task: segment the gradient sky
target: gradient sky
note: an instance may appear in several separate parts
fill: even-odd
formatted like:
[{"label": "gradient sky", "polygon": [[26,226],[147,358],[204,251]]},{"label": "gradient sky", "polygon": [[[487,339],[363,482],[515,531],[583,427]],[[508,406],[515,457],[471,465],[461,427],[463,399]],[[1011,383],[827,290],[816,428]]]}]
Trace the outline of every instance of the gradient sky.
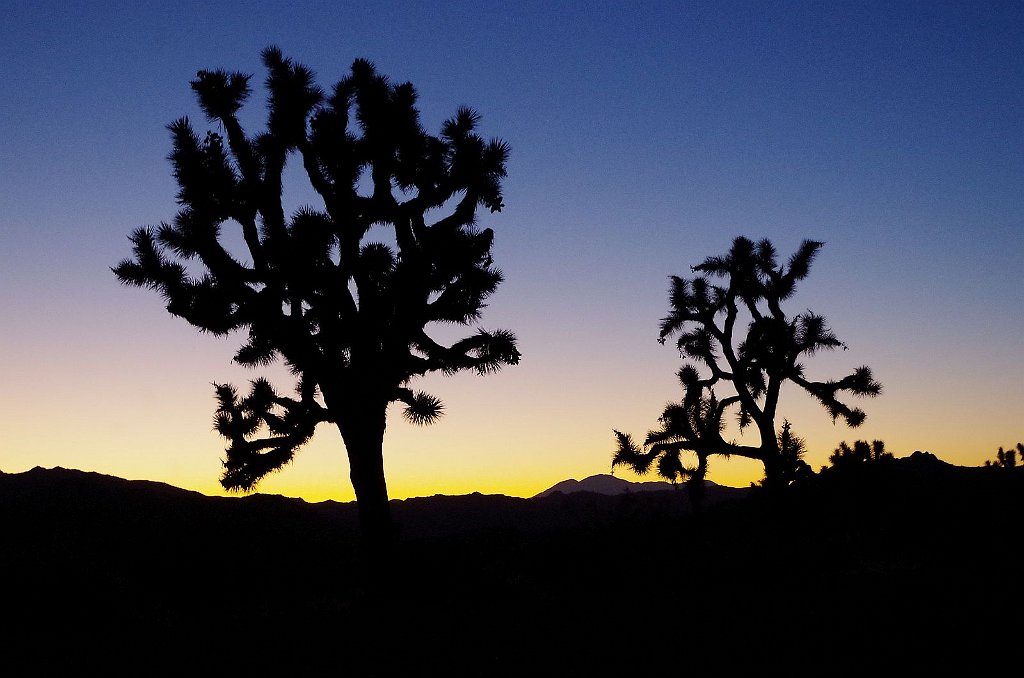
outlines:
[{"label": "gradient sky", "polygon": [[[847,429],[798,392],[785,391],[782,412],[809,444],[808,462],[817,469],[841,440],[880,439],[899,457],[924,449],[951,463],[976,466],[1024,438],[1024,4],[1017,2],[717,2],[658,3],[206,2],[8,2],[0,29],[0,471],[59,466],[160,481],[216,495],[224,445],[212,430],[213,381],[242,383],[258,375],[229,364],[238,342],[211,338],[166,313],[156,293],[120,286],[108,269],[128,254],[131,229],[171,219],[176,209],[166,124],[185,114],[207,129],[188,84],[200,68],[251,72],[261,87],[260,49],[274,43],[331,86],[357,58],[368,58],[393,80],[417,86],[424,125],[432,132],[462,104],[480,111],[484,136],[500,136],[512,146],[503,213],[480,217],[496,231],[495,260],[507,277],[484,315],[483,327],[515,330],[524,361],[494,376],[461,375],[420,382],[446,402],[447,414],[436,426],[417,429],[393,415],[384,446],[391,497],[479,492],[530,496],[561,480],[609,472],[614,428],[642,437],[678,390],[676,349],[656,342],[659,319],[667,312],[668,277],[727,249],[734,236],[769,237],[787,257],[805,237],[827,243],[789,310],[823,313],[850,350],[819,357],[808,365],[813,378],[839,377],[858,364],[872,365],[885,393],[861,403],[869,417],[860,429]],[[354,498],[337,429],[323,427],[292,464],[264,481],[258,490],[316,500]],[[740,487],[762,477],[758,464],[712,459],[711,480]],[[251,131],[262,122],[263,91],[245,109]],[[298,208],[309,197],[296,180],[285,205]]]}]

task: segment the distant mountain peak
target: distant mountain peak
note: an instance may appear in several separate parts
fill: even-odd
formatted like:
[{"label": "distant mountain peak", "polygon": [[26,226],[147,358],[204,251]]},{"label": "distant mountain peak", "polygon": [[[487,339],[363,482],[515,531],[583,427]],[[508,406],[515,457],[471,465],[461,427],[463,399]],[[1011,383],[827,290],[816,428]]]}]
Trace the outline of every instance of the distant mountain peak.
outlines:
[{"label": "distant mountain peak", "polygon": [[556,493],[571,494],[577,492],[590,492],[605,495],[616,495],[634,492],[645,492],[670,490],[677,486],[665,481],[631,482],[614,476],[610,474],[598,474],[587,477],[582,480],[570,479],[562,481],[537,494],[532,498],[542,498]]}]

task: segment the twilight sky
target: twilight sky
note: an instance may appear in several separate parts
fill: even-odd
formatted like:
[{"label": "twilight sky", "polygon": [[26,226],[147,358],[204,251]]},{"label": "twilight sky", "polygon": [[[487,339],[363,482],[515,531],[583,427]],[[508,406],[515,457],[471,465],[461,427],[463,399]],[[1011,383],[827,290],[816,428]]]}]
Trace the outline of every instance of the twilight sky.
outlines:
[{"label": "twilight sky", "polygon": [[[507,276],[484,315],[482,326],[516,331],[524,361],[496,375],[429,379],[421,384],[446,401],[447,415],[434,427],[417,428],[392,415],[384,448],[391,497],[479,492],[529,496],[561,480],[609,472],[615,428],[643,437],[667,401],[679,398],[677,350],[657,343],[658,320],[667,312],[668,277],[725,250],[736,235],[771,239],[786,258],[805,237],[827,243],[789,309],[822,313],[849,349],[809,361],[809,376],[827,379],[868,363],[884,386],[883,396],[859,402],[869,417],[860,429],[847,429],[796,390],[785,392],[781,410],[809,445],[808,461],[817,469],[841,440],[880,439],[899,457],[924,449],[953,464],[978,465],[1024,437],[1024,6],[1021,2],[673,2],[669,3],[189,2],[6,2],[0,38],[0,471],[60,466],[160,481],[216,495],[224,444],[212,430],[213,381],[242,383],[258,375],[229,364],[238,341],[205,336],[165,311],[157,294],[119,285],[109,269],[128,254],[131,229],[172,219],[176,208],[166,123],[188,114],[200,133],[209,128],[187,85],[200,68],[253,72],[256,91],[244,113],[251,133],[263,123],[261,49],[274,43],[331,87],[362,56],[393,80],[416,85],[424,125],[431,133],[462,104],[481,113],[483,136],[500,136],[512,146],[503,213],[480,216],[496,232],[495,261]],[[258,491],[320,499],[354,499],[338,430],[325,426],[290,466],[263,481]],[[762,477],[758,464],[713,459],[710,479],[740,487]],[[293,209],[312,199],[296,176],[285,197]]]}]

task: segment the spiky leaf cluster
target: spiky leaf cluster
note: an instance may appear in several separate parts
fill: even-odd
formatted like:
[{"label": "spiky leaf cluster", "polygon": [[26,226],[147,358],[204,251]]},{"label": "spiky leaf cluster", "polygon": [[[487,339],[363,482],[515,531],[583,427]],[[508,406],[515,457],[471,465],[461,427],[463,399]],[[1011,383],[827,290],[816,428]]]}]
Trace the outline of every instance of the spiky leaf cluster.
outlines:
[{"label": "spiky leaf cluster", "polygon": [[[707,471],[707,458],[712,451],[701,445],[700,441],[721,434],[721,422],[719,414],[719,404],[713,394],[709,399],[698,398],[689,402],[667,404],[660,419],[660,428],[648,432],[642,448],[637,447],[630,435],[615,431],[618,446],[613,458],[612,467],[624,466],[642,474],[654,467],[660,477],[673,482],[703,479]],[[697,460],[696,465],[687,465],[683,455],[687,452],[693,453]]]},{"label": "spiky leaf cluster", "polygon": [[[269,471],[280,467],[320,421],[344,418],[343,403],[364,400],[405,403],[408,419],[425,424],[440,416],[444,408],[436,397],[408,390],[410,379],[433,372],[450,373],[466,369],[489,373],[520,358],[512,332],[477,329],[466,338],[446,345],[427,334],[433,324],[473,325],[503,277],[492,261],[493,231],[476,226],[477,207],[500,212],[509,146],[499,139],[485,140],[477,132],[479,115],[463,107],[433,136],[421,128],[413,85],[392,83],[365,60],[354,61],[350,73],[329,90],[320,89],[313,72],[271,47],[263,52],[268,98],[265,131],[252,135],[244,131],[237,116],[252,93],[249,74],[219,70],[199,72],[191,84],[204,115],[220,129],[201,137],[186,117],[169,124],[172,141],[170,159],[178,186],[179,211],[172,222],[138,229],[131,235],[132,255],[112,270],[123,283],[157,290],[171,312],[206,332],[223,335],[241,331],[245,338],[234,359],[241,365],[259,367],[281,359],[300,381],[317,390],[319,411],[304,397],[290,407],[279,398],[260,399],[267,395],[263,385],[241,400],[218,386],[217,428],[230,440],[223,482],[229,488],[249,488]],[[285,165],[298,162],[322,203],[286,214],[282,199]],[[388,242],[366,242],[374,225],[392,229]],[[226,246],[228,232],[237,231],[246,247],[242,254]],[[270,431],[270,442],[258,440],[261,431]]]},{"label": "spiky leaf cluster", "polygon": [[226,486],[247,490],[252,489],[263,476],[291,461],[296,450],[311,438],[317,423],[328,420],[329,414],[315,399],[312,390],[300,386],[300,399],[280,396],[266,379],[252,380],[249,394],[241,398],[233,386],[226,384],[214,384],[218,405],[214,418],[214,429],[229,442],[225,464],[224,481]]}]

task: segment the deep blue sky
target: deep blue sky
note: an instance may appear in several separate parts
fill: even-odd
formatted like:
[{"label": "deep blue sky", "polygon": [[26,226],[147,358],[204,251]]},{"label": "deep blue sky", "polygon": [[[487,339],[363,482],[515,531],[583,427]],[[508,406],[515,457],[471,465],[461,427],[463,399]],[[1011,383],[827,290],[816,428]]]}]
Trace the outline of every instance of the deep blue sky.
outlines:
[{"label": "deep blue sky", "polygon": [[[8,3],[0,29],[0,314],[0,470],[59,465],[162,480],[215,492],[221,444],[210,432],[211,381],[248,378],[226,364],[233,347],[201,336],[163,311],[156,295],[119,287],[108,269],[128,253],[128,232],[172,217],[175,209],[166,124],[185,114],[206,129],[187,82],[202,68],[224,68],[262,75],[258,52],[271,43],[314,70],[328,87],[360,56],[418,89],[425,127],[433,131],[462,104],[480,111],[484,134],[503,137],[512,147],[504,213],[482,217],[497,233],[496,260],[507,276],[482,324],[518,331],[524,364],[489,379],[458,378],[431,385],[450,407],[446,421],[424,432],[393,424],[388,439],[388,471],[395,496],[470,490],[529,494],[562,479],[608,471],[612,427],[643,435],[668,399],[675,397],[676,352],[655,342],[658,319],[667,311],[667,277],[726,249],[734,236],[770,237],[786,255],[805,237],[827,245],[792,309],[822,312],[851,349],[818,362],[821,377],[864,363],[873,366],[886,394],[864,404],[869,419],[861,430],[844,430],[794,392],[783,409],[812,446],[811,463],[819,466],[841,439],[882,438],[899,455],[925,448],[954,463],[977,464],[1024,437],[1024,295],[1020,281],[1024,239],[1024,2],[387,3]],[[336,433],[325,430],[309,455],[268,486],[283,492],[347,497],[346,466]],[[756,468],[719,465],[711,478],[741,484],[757,478]],[[245,113],[253,130],[262,120],[262,91]],[[309,199],[297,176],[289,199],[295,208]],[[326,477],[332,489],[305,490]]]}]

